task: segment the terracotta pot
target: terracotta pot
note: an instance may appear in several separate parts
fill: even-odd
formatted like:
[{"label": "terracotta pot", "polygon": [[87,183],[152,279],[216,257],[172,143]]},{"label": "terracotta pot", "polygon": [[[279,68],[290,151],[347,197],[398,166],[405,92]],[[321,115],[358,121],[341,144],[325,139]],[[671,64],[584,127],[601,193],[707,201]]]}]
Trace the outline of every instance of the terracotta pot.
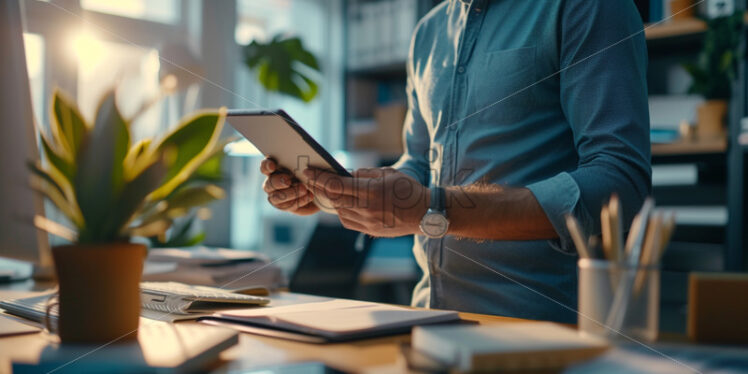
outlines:
[{"label": "terracotta pot", "polygon": [[670,0],[670,15],[672,15],[672,19],[676,20],[694,18],[694,13],[693,0]]},{"label": "terracotta pot", "polygon": [[699,139],[710,139],[722,137],[725,135],[725,119],[728,108],[728,104],[726,100],[707,100],[697,108],[697,117],[698,122],[697,127],[697,134]]},{"label": "terracotta pot", "polygon": [[62,342],[103,343],[136,339],[141,307],[139,284],[142,274],[143,264],[146,254],[146,246],[138,244],[116,243],[115,244],[58,246],[52,249],[55,268],[59,284],[59,309],[60,313],[57,330]]}]

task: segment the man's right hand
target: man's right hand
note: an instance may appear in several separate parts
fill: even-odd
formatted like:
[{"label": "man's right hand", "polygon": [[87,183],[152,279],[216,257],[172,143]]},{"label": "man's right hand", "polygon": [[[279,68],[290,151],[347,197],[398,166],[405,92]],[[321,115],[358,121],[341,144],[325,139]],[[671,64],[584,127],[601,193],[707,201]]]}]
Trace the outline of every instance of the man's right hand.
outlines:
[{"label": "man's right hand", "polygon": [[261,162],[261,172],[267,176],[263,185],[263,189],[268,195],[268,202],[278,209],[300,215],[308,215],[316,213],[319,209],[313,201],[314,197],[313,193],[307,189],[304,185],[287,170],[280,170],[274,160],[267,158]]}]

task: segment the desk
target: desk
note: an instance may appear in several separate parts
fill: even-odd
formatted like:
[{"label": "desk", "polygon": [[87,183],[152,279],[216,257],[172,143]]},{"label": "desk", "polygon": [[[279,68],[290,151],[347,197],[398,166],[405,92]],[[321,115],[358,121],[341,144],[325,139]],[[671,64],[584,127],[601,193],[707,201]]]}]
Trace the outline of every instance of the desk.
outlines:
[{"label": "desk", "polygon": [[[321,361],[332,367],[349,372],[403,372],[404,365],[400,360],[400,344],[409,342],[409,334],[344,343],[319,345],[301,343],[241,333],[239,344],[223,352],[220,361],[216,366],[218,372],[228,371],[293,362],[310,361]],[[34,361],[43,347],[51,341],[56,341],[56,337],[43,332],[34,334],[0,338],[0,373],[10,372],[11,360]],[[0,299],[22,296],[21,291],[41,290],[45,287],[30,282],[0,286]],[[511,318],[467,313],[460,313],[463,319],[475,321],[484,324],[503,322],[521,322],[525,320]],[[318,298],[313,296],[282,292],[271,296],[282,304],[288,304],[307,301]]]}]

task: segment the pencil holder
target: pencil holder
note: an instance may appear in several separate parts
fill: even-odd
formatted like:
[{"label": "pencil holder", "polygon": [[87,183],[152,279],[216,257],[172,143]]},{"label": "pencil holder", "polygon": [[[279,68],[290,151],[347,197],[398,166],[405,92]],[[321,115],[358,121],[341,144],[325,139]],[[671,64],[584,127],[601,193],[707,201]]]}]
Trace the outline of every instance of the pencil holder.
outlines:
[{"label": "pencil holder", "polygon": [[633,267],[624,263],[584,258],[579,260],[578,265],[579,290],[578,325],[581,333],[602,337],[612,341],[653,341],[657,338],[659,317],[660,269],[656,266],[647,266]]}]

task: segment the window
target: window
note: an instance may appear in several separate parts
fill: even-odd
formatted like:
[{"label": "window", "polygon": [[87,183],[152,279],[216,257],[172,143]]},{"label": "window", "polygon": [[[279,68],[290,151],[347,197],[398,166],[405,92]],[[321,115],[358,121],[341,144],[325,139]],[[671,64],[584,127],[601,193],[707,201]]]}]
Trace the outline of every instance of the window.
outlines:
[{"label": "window", "polygon": [[[106,91],[116,86],[118,94],[117,98],[119,107],[125,117],[130,117],[140,110],[144,103],[158,97],[160,88],[159,81],[160,60],[158,50],[125,44],[98,40],[90,34],[85,33],[78,36],[73,42],[73,51],[78,61],[78,103],[85,118],[93,119],[100,99]],[[162,113],[163,101],[144,112],[131,127],[133,138],[137,139],[147,136],[153,136],[163,131],[170,118],[164,118]]]},{"label": "window", "polygon": [[118,0],[114,1],[110,0],[81,0],[81,6],[83,9],[127,17],[173,24],[179,22],[180,6],[179,0]]},{"label": "window", "polygon": [[24,44],[27,67],[31,91],[32,104],[36,123],[41,124],[45,122],[44,103],[44,40],[39,34],[24,33]]},{"label": "window", "polygon": [[245,45],[256,39],[265,41],[279,34],[299,36],[308,50],[315,54],[322,70],[322,79],[318,96],[309,104],[282,95],[266,93],[245,66],[240,65],[237,74],[236,90],[243,97],[252,99],[253,104],[237,97],[235,106],[249,108],[260,106],[266,108],[282,108],[299,121],[302,126],[324,146],[334,150],[342,148],[342,83],[342,40],[337,28],[342,26],[342,4],[338,1],[318,0],[237,0],[237,22],[234,36],[238,44]]},{"label": "window", "polygon": [[[282,108],[298,121],[301,126],[329,150],[335,151],[343,148],[343,89],[342,2],[337,0],[237,0],[234,40],[240,47],[254,40],[266,41],[279,34],[301,37],[305,47],[316,56],[321,69],[320,91],[316,98],[308,103],[278,94],[266,92],[256,79],[255,75],[238,59],[236,66],[234,89],[239,95],[234,97],[234,106],[238,108],[269,109]],[[238,187],[232,189],[231,246],[238,248],[261,248],[266,251],[275,248],[280,251],[271,255],[287,255],[288,250],[297,248],[305,239],[301,233],[313,227],[316,217],[295,217],[272,208],[261,189],[264,176],[259,173],[259,163],[262,158],[250,145],[243,150],[236,146],[236,152],[249,156],[244,160],[235,163],[232,172],[233,184]],[[281,220],[294,227],[291,243],[276,243],[267,229]],[[252,225],[251,222],[264,222],[260,225]]]}]

